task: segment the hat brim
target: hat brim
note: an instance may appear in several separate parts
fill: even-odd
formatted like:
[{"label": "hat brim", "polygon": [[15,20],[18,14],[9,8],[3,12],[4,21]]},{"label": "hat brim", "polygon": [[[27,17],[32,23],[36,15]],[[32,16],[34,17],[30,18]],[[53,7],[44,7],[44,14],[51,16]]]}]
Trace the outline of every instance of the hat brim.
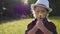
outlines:
[{"label": "hat brim", "polygon": [[50,13],[52,10],[53,9],[42,5],[31,4],[31,8],[33,11],[35,6],[40,6],[45,8],[49,10]]}]

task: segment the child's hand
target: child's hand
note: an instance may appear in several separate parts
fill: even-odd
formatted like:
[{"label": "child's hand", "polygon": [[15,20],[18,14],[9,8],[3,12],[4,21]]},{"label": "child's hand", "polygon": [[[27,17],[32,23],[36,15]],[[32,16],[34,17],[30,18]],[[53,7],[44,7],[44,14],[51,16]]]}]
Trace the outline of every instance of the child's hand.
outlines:
[{"label": "child's hand", "polygon": [[44,25],[41,19],[39,20],[37,20],[36,26],[39,30],[40,29],[44,27]]}]

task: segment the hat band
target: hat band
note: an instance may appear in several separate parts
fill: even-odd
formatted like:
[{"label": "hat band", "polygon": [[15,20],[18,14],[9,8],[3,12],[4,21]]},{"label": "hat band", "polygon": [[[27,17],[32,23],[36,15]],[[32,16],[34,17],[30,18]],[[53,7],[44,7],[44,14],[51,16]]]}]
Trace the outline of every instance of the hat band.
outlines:
[{"label": "hat band", "polygon": [[42,4],[37,4],[40,5],[47,7],[46,6]]}]

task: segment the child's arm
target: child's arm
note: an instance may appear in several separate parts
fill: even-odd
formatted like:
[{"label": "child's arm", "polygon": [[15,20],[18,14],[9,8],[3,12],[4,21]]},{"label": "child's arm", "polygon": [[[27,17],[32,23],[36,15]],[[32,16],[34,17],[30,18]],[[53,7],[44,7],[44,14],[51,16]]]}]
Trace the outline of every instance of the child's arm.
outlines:
[{"label": "child's arm", "polygon": [[25,32],[25,34],[31,34],[36,33],[37,29],[35,26],[35,24],[36,20],[32,21],[32,22],[28,24],[27,29]]},{"label": "child's arm", "polygon": [[41,30],[44,34],[52,34],[54,33],[50,31],[46,28],[41,20],[38,20],[36,24],[36,27]]},{"label": "child's arm", "polygon": [[37,30],[37,27],[35,25],[32,29],[27,32],[27,34],[35,34]]}]

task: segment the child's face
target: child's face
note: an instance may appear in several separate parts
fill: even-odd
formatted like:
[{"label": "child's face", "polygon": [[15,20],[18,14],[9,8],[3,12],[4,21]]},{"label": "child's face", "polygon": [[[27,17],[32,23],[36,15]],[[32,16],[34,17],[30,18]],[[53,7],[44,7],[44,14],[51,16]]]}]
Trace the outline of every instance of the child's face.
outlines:
[{"label": "child's face", "polygon": [[[43,18],[47,16],[48,12],[44,7],[38,6],[34,9],[35,11],[36,18]],[[42,15],[39,15],[40,14]]]}]

